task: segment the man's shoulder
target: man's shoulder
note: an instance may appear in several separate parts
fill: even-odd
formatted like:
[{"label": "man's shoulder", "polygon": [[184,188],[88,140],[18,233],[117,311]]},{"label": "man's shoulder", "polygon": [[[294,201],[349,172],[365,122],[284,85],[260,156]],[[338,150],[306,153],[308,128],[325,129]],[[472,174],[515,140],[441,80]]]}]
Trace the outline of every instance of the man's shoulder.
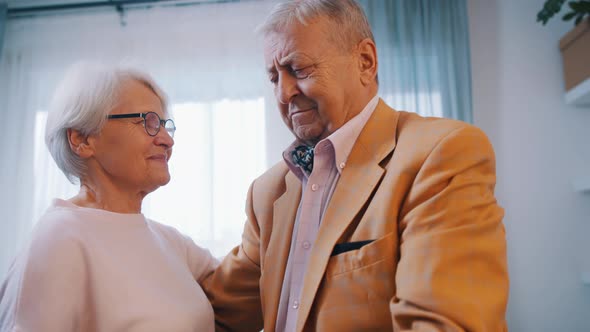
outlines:
[{"label": "man's shoulder", "polygon": [[[295,177],[283,160],[270,168],[252,183],[248,199],[248,204],[252,204],[255,213],[260,216],[269,213],[273,208],[274,202],[282,196],[287,190],[287,183],[293,181],[289,181],[289,175]],[[294,181],[298,181],[296,177]]]},{"label": "man's shoulder", "polygon": [[462,121],[439,117],[422,116],[416,113],[403,111],[395,111],[400,114],[398,126],[401,130],[412,131],[429,129],[430,130],[434,130],[438,132],[449,132],[459,128],[471,126],[470,124]]},{"label": "man's shoulder", "polygon": [[415,136],[420,136],[423,138],[432,138],[443,137],[457,129],[473,127],[474,129],[479,130],[472,125],[462,121],[439,117],[425,116],[419,115],[418,113],[395,109],[381,99],[373,116],[373,122],[391,122],[398,138],[403,138]]},{"label": "man's shoulder", "polygon": [[485,133],[479,128],[471,124],[462,121],[445,118],[435,117],[425,117],[415,113],[400,111],[395,111],[399,113],[399,117],[397,129],[398,143],[406,141],[412,141],[415,143],[419,142],[423,144],[430,142],[435,144],[439,142],[450,135],[465,135],[486,137]]},{"label": "man's shoulder", "polygon": [[282,160],[275,164],[267,170],[253,182],[256,187],[270,188],[283,187],[285,186],[285,177],[290,171],[286,163]]},{"label": "man's shoulder", "polygon": [[263,177],[273,177],[279,175],[285,176],[289,171],[289,168],[284,160],[281,160],[272,166],[265,172],[260,176]]}]

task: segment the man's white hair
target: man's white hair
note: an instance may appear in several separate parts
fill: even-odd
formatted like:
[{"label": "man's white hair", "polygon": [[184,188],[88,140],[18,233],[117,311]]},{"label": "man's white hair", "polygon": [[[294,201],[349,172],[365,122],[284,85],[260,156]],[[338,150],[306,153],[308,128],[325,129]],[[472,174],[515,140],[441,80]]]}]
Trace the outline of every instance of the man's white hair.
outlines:
[{"label": "man's white hair", "polygon": [[372,31],[367,18],[361,6],[355,0],[287,0],[275,6],[263,24],[259,27],[259,31],[264,35],[275,32],[280,32],[295,23],[306,25],[319,18],[327,18],[332,24],[332,30],[329,36],[336,45],[340,47],[343,51],[349,51],[363,39],[368,38],[374,41]]}]

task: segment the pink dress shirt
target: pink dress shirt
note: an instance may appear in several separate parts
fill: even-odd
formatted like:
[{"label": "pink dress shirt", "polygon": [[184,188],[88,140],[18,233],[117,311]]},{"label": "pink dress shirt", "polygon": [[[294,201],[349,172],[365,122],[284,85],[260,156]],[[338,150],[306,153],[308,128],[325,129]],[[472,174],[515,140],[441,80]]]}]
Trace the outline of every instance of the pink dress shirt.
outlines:
[{"label": "pink dress shirt", "polygon": [[314,168],[309,176],[298,166],[294,164],[291,158],[291,150],[304,143],[297,140],[288,147],[283,153],[283,157],[289,168],[299,179],[302,183],[303,190],[294,225],[289,256],[282,286],[276,328],[276,332],[289,331],[295,331],[299,305],[302,300],[314,300],[300,298],[310,253],[315,241],[324,213],[336,186],[342,170],[346,165],[346,161],[360,133],[376,107],[379,100],[378,96],[374,96],[360,113],[326,138],[317,143],[314,149]]}]

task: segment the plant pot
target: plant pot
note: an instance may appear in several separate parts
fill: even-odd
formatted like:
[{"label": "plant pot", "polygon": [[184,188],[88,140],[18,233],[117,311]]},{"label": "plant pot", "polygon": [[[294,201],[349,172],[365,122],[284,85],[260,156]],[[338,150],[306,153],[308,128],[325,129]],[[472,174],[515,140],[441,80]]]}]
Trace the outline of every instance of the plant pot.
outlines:
[{"label": "plant pot", "polygon": [[562,53],[564,77],[565,81],[565,87],[568,92],[585,81],[590,78],[590,17],[577,25],[563,37],[561,39],[559,45]]}]

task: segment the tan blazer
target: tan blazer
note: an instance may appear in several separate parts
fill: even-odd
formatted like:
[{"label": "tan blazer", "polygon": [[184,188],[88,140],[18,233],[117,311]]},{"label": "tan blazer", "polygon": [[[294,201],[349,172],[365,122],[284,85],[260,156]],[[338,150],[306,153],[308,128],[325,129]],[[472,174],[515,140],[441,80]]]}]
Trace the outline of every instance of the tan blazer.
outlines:
[{"label": "tan blazer", "polygon": [[[311,254],[300,301],[297,331],[504,331],[508,288],[505,231],[502,223],[503,213],[494,196],[495,176],[495,159],[492,147],[483,132],[468,124],[446,119],[424,118],[412,113],[394,111],[381,100],[354,146],[325,213]],[[274,332],[283,278],[289,252],[294,222],[301,194],[301,184],[282,161],[253,182],[248,194],[246,210],[248,218],[243,233],[242,244],[233,250],[203,285],[215,311],[217,329],[221,331],[258,331],[264,326],[264,332]],[[335,244],[366,240],[374,240],[360,248],[331,256]]]}]

